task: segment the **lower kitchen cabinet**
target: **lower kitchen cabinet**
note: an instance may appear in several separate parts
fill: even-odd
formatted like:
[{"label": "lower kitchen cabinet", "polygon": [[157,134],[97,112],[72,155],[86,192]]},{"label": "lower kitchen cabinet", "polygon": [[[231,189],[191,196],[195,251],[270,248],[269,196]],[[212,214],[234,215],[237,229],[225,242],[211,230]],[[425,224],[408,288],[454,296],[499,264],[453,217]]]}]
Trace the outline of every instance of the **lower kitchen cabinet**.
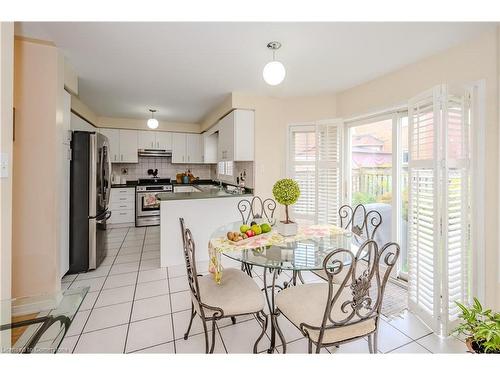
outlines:
[{"label": "lower kitchen cabinet", "polygon": [[112,188],[111,190],[110,209],[112,213],[110,218],[108,222],[111,224],[127,224],[134,225],[135,221],[135,187],[126,187],[124,188]]}]

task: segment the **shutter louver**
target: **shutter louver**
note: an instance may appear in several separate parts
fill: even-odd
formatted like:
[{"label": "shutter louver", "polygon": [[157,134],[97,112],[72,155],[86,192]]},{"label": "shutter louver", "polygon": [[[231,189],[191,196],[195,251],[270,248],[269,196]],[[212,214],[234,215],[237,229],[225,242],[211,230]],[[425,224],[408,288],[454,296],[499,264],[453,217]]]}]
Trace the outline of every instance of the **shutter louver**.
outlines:
[{"label": "shutter louver", "polygon": [[317,169],[318,189],[317,199],[318,215],[317,222],[324,224],[338,224],[338,211],[341,205],[341,186],[342,182],[341,175],[341,127],[336,124],[323,123],[317,125],[318,157]]},{"label": "shutter louver", "polygon": [[409,172],[408,251],[409,307],[414,311],[428,324],[437,330],[437,306],[439,306],[439,287],[437,287],[439,275],[438,263],[439,233],[439,219],[436,218],[438,189],[437,176],[436,144],[439,126],[439,113],[435,109],[438,98],[436,91],[429,91],[409,104]]},{"label": "shutter louver", "polygon": [[409,169],[410,183],[409,208],[409,307],[433,328],[435,332],[449,334],[456,324],[459,312],[454,301],[468,303],[470,299],[470,265],[471,251],[469,234],[471,209],[469,200],[470,180],[469,166],[470,154],[470,95],[463,87],[451,92],[448,86],[443,85],[419,96],[409,102],[409,124],[410,148]]},{"label": "shutter louver", "polygon": [[296,204],[292,206],[294,218],[302,222],[315,223],[326,223],[337,224],[338,210],[341,204],[341,189],[342,181],[341,168],[342,122],[322,122],[314,125],[294,126],[290,127],[290,138],[289,175],[298,182],[301,194]]},{"label": "shutter louver", "polygon": [[443,314],[444,332],[448,334],[456,325],[460,311],[456,305],[455,301],[467,304],[470,300],[470,279],[469,275],[471,252],[469,237],[470,214],[469,187],[469,172],[470,106],[470,94],[465,90],[460,88],[455,92],[451,92],[452,88],[447,88],[445,99],[443,103],[443,140],[444,166],[443,177],[446,188],[444,196],[443,211],[445,216],[443,232],[444,242],[443,272],[444,276],[443,287],[448,289],[443,295]]}]

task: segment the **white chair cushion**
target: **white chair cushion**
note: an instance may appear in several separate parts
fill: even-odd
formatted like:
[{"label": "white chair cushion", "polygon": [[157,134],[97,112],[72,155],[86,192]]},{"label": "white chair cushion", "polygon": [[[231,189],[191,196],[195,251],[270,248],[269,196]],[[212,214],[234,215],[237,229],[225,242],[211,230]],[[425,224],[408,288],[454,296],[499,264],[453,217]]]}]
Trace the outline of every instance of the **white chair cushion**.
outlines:
[{"label": "white chair cushion", "polygon": [[[265,301],[262,291],[252,278],[242,271],[232,268],[228,268],[223,271],[221,283],[217,284],[214,280],[212,275],[205,275],[198,278],[201,299],[202,303],[213,307],[217,307],[221,308],[226,316],[233,315],[256,313],[257,312],[263,310]],[[205,314],[209,316],[213,315],[214,310],[205,309]],[[196,301],[195,305],[197,309]]]},{"label": "white chair cushion", "polygon": [[[328,296],[328,284],[322,283],[313,283],[300,285],[288,288],[277,294],[275,302],[278,308],[296,327],[300,327],[301,322],[317,327],[321,327]],[[334,343],[366,335],[375,330],[375,317],[355,324],[327,329],[325,332],[322,343]],[[337,321],[345,318],[347,315],[340,310],[341,303],[352,299],[350,288],[344,288],[344,292],[342,293],[334,307],[333,318]],[[309,336],[314,342],[318,342],[320,330],[309,330]],[[328,319],[326,325],[331,324]]]}]

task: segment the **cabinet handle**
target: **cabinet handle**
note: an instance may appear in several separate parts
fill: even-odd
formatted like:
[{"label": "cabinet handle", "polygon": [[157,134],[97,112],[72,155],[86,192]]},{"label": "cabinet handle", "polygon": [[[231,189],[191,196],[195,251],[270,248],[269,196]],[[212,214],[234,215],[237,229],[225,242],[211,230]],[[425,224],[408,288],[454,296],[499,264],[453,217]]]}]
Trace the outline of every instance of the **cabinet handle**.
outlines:
[{"label": "cabinet handle", "polygon": [[188,157],[188,161],[190,161],[190,156],[188,155],[187,159]]},{"label": "cabinet handle", "polygon": [[157,143],[157,148],[159,148],[159,140]]},{"label": "cabinet handle", "polygon": [[116,162],[117,157],[116,153],[115,155],[114,153],[114,159]]},{"label": "cabinet handle", "polygon": [[126,200],[127,200],[127,198],[119,198],[119,200],[123,200],[121,201]]},{"label": "cabinet handle", "polygon": [[123,161],[123,153],[121,156],[121,160]]},{"label": "cabinet handle", "polygon": [[185,156],[182,156],[182,160],[184,161],[185,160]]},{"label": "cabinet handle", "polygon": [[122,208],[126,208],[128,206],[125,205],[121,205],[118,207]]}]

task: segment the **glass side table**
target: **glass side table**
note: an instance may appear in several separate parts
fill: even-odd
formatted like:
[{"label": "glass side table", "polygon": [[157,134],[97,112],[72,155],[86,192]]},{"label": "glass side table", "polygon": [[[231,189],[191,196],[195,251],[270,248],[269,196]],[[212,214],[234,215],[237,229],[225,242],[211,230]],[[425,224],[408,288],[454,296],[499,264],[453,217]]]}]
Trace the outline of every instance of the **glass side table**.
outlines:
[{"label": "glass side table", "polygon": [[88,287],[67,290],[52,294],[18,298],[0,301],[0,353],[56,353],[84,299],[89,289]]}]

